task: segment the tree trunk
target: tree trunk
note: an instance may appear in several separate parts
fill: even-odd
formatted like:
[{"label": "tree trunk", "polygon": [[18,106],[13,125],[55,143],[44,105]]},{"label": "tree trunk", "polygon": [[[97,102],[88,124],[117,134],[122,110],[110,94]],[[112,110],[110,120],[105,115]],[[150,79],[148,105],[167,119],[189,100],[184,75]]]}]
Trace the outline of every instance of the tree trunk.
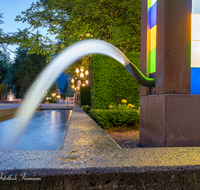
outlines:
[{"label": "tree trunk", "polygon": [[5,100],[5,94],[1,94],[1,100]]}]

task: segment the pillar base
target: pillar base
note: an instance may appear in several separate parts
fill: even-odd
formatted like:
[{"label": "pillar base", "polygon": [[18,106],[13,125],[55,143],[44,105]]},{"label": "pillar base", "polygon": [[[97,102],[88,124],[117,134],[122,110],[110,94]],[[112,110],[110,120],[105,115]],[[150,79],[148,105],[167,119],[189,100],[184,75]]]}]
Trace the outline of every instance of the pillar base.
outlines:
[{"label": "pillar base", "polygon": [[200,95],[166,94],[161,95],[141,96],[140,99],[140,134],[139,143],[145,146],[150,147],[181,147],[200,146]]}]

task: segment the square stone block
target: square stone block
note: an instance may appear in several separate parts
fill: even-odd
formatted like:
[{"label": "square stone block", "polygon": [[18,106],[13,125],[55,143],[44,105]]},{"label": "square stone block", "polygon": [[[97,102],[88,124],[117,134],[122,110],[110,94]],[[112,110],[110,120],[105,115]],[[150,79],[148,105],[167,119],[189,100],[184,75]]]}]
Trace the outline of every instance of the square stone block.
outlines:
[{"label": "square stone block", "polygon": [[159,95],[141,96],[140,101],[140,111],[141,109],[140,117],[140,137],[139,142],[143,145],[149,147],[181,147],[200,146],[200,95],[168,94],[163,94]]}]

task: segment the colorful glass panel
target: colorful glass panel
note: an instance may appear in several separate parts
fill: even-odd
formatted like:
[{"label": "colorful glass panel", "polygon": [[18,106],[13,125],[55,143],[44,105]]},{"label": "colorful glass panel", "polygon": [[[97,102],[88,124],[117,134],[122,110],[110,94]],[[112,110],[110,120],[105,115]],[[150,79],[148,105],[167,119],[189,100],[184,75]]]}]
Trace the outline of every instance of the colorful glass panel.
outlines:
[{"label": "colorful glass panel", "polygon": [[200,94],[200,0],[192,0],[192,11],[191,20],[192,18],[191,25],[191,94]]},{"label": "colorful glass panel", "polygon": [[147,14],[147,50],[147,76],[150,74],[155,72],[156,70],[156,41],[157,23],[157,0],[147,0],[148,7],[147,8],[148,13]]}]

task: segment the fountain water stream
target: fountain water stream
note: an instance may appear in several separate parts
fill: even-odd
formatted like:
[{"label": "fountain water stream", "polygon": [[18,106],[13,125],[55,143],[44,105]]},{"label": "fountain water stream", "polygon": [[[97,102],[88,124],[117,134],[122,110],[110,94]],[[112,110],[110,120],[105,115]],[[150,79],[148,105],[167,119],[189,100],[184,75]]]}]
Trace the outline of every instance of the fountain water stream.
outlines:
[{"label": "fountain water stream", "polygon": [[111,57],[119,62],[124,65],[127,70],[141,85],[148,86],[155,86],[155,80],[146,78],[135,66],[131,64],[127,57],[118,49],[114,46],[104,41],[91,39],[92,40],[84,40],[76,43],[70,46],[62,52],[52,61],[48,65],[39,75],[36,80],[30,88],[22,103],[22,106],[18,110],[16,115],[17,119],[13,125],[12,131],[10,131],[10,137],[3,141],[2,145],[1,150],[14,150],[29,121],[32,117],[34,113],[42,99],[45,93],[51,86],[64,70],[76,61],[82,57],[91,54],[102,54]]}]

